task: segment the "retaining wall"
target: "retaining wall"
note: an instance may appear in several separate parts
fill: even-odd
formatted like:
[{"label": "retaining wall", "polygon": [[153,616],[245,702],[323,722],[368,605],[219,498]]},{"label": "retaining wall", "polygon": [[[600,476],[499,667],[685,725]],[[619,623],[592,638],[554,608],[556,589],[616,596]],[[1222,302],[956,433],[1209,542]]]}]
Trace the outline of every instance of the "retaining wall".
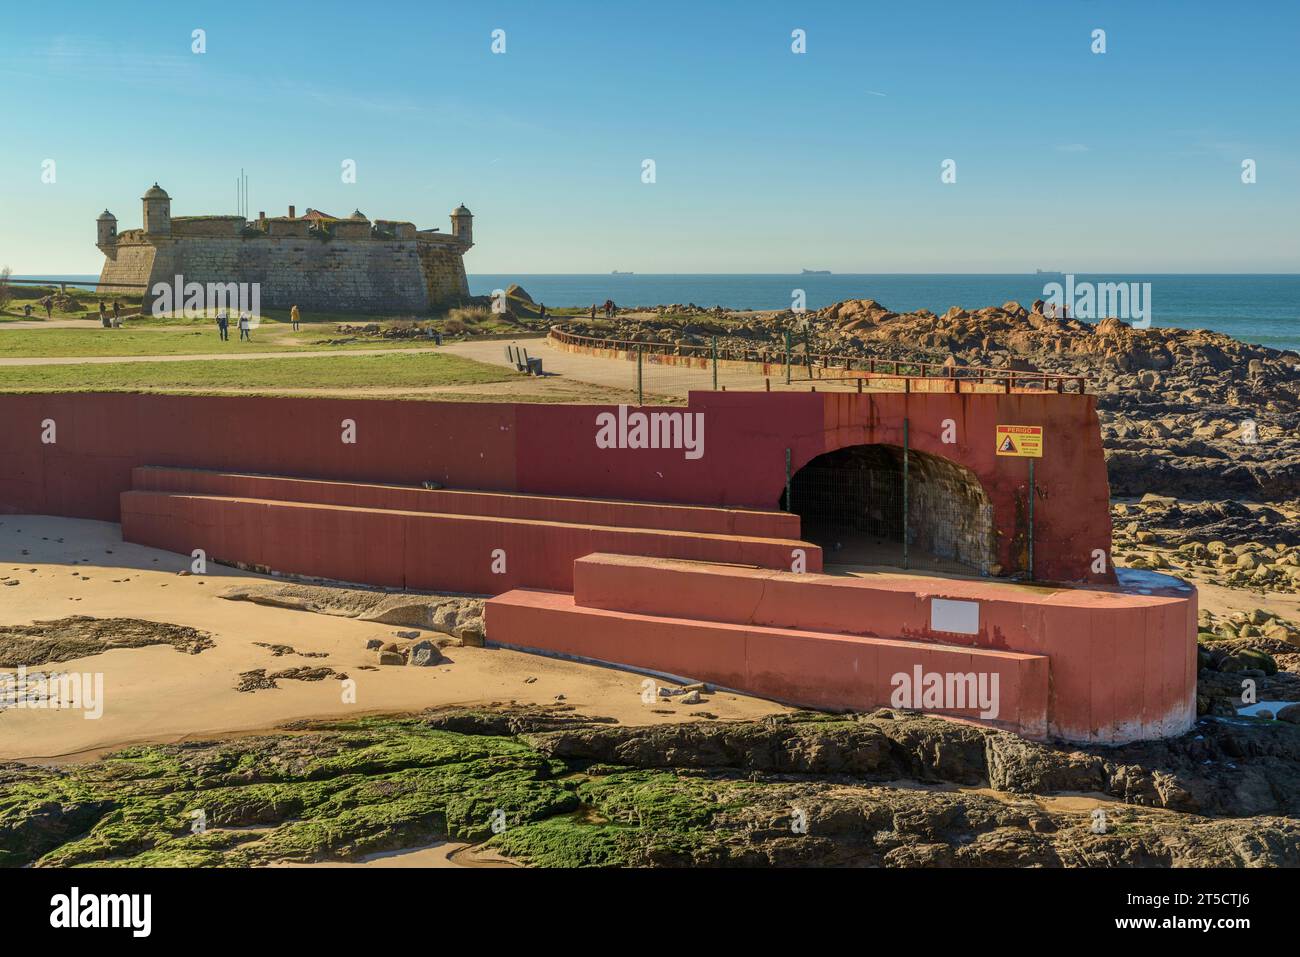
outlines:
[{"label": "retaining wall", "polygon": [[[120,493],[130,488],[132,468],[153,465],[264,473],[318,479],[419,485],[429,479],[449,488],[734,507],[775,509],[785,488],[787,452],[792,471],[823,453],[851,444],[903,444],[904,418],[910,423],[910,446],[973,470],[992,502],[996,558],[1007,574],[1027,567],[1027,461],[994,455],[996,424],[1043,425],[1045,453],[1037,465],[1036,570],[1040,579],[1111,582],[1109,493],[1093,396],[1046,394],[897,394],[694,392],[686,408],[664,410],[701,415],[705,449],[699,458],[687,458],[682,449],[597,448],[598,415],[618,411],[610,406],[149,395],[122,393],[59,393],[0,396],[0,510],[118,520]],[[355,443],[341,441],[348,422],[355,426]],[[56,427],[57,440],[47,442],[48,422]]]}]

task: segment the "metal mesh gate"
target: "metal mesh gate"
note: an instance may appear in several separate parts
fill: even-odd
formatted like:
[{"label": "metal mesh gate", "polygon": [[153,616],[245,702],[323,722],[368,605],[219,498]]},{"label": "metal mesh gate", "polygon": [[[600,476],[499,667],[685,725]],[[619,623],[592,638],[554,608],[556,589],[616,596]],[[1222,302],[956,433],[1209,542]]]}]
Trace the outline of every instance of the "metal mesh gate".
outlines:
[{"label": "metal mesh gate", "polygon": [[804,537],[823,547],[827,563],[902,566],[905,562],[903,539],[906,533],[908,545],[906,562],[910,567],[989,574],[993,571],[992,506],[973,472],[937,456],[910,450],[905,483],[902,448],[888,445],[851,446],[818,457],[791,476],[789,504],[782,495],[781,505],[801,516]]}]

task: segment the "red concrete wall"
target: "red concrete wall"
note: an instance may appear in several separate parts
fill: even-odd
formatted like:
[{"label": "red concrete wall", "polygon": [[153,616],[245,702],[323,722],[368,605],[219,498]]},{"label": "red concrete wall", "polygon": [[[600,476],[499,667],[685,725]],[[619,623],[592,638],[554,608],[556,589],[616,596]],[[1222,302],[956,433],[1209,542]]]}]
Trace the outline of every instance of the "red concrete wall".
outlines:
[{"label": "red concrete wall", "polygon": [[[911,446],[974,469],[992,500],[999,562],[1010,571],[1024,566],[1026,460],[993,456],[996,424],[1044,425],[1046,454],[1038,466],[1036,557],[1039,578],[1066,581],[1113,581],[1112,572],[1092,573],[1093,549],[1110,550],[1108,488],[1093,397],[1049,394],[893,394],[693,392],[688,410],[705,416],[705,455],[687,460],[681,450],[596,448],[597,415],[612,409],[604,406],[330,399],[256,398],[77,393],[0,395],[0,510],[118,519],[118,494],[130,487],[131,468],[145,464],[299,476],[307,478],[418,485],[428,479],[452,488],[774,509],[785,484],[785,449],[790,448],[794,468],[843,445],[881,442],[901,445],[903,417],[909,419]],[[357,423],[356,445],[339,441],[344,418]],[[41,443],[42,421],[57,425],[57,443]],[[949,420],[956,426],[956,443],[941,441]]]},{"label": "red concrete wall", "polygon": [[[669,562],[622,555],[590,555],[575,563],[574,598],[578,606],[658,616],[929,642],[1048,656],[1051,662],[1052,698],[1049,713],[1050,734],[1069,740],[1115,743],[1183,733],[1195,718],[1197,600],[1194,588],[1147,595],[1110,589],[1053,589],[1004,583],[907,576],[845,577]],[[931,601],[938,597],[979,603],[980,631],[972,635],[929,630]]]},{"label": "red concrete wall", "polygon": [[[841,710],[867,711],[891,703],[891,676],[921,667],[925,672],[954,673],[982,672],[999,674],[999,716],[986,723],[1032,737],[1044,737],[1047,724],[1048,660],[1041,656],[738,625],[729,623],[692,621],[579,607],[569,594],[520,590],[489,600],[485,610],[486,633],[492,642],[571,657],[607,661],[657,673],[685,677],[803,706]],[[938,708],[936,712],[979,721],[976,709]]]},{"label": "red concrete wall", "polygon": [[[263,566],[280,572],[392,587],[491,594],[522,586],[571,590],[574,560],[590,553],[608,551],[716,562],[788,567],[793,547],[805,549],[809,567],[821,570],[821,550],[806,543],[775,539],[650,529],[634,529],[540,521],[157,492],[131,491],[120,496],[123,539],[184,554],[201,548],[209,558]],[[505,552],[505,573],[493,571],[494,550]]]},{"label": "red concrete wall", "polygon": [[139,491],[166,491],[386,509],[526,519],[633,528],[651,528],[773,538],[799,539],[800,521],[797,515],[783,512],[641,503],[611,500],[428,489],[394,485],[297,479],[275,476],[187,469],[143,467],[132,470],[132,489]]}]

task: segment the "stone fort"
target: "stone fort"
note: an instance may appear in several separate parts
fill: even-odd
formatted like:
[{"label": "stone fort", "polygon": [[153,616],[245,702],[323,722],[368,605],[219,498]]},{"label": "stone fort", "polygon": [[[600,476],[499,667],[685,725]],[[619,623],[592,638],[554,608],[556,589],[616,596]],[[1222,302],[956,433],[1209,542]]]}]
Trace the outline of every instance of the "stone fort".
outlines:
[{"label": "stone fort", "polygon": [[151,305],[155,283],[173,284],[178,274],[187,283],[258,283],[263,306],[349,312],[423,312],[470,299],[462,255],[472,246],[472,213],[462,205],[451,212],[451,233],[418,228],[410,221],[370,220],[359,210],[343,219],[310,209],[300,218],[292,205],[284,217],[221,215],[172,217],[170,196],[156,182],[143,196],[143,227],[119,232],[116,217],[106,209],[97,219],[97,246],[107,257],[98,282],[106,293],[116,286],[145,287],[145,308]]}]

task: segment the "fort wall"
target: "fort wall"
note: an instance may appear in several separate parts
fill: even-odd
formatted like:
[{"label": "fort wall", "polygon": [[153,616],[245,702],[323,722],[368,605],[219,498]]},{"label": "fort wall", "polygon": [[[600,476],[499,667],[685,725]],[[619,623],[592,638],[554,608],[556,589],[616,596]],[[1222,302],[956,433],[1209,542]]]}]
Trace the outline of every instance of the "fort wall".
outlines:
[{"label": "fort wall", "polygon": [[420,313],[458,303],[470,297],[462,254],[472,246],[472,215],[462,206],[452,212],[452,233],[418,229],[411,221],[369,220],[358,212],[346,219],[333,219],[313,211],[310,218],[290,215],[249,221],[238,215],[170,217],[170,197],[156,185],[145,195],[145,228],[117,232],[116,219],[107,210],[97,219],[98,243],[107,258],[100,274],[100,284],[145,286],[145,308],[153,305],[152,287],[161,282],[173,287],[179,275],[185,284],[258,284],[261,306],[285,308],[296,304],[307,310],[353,312]]}]

